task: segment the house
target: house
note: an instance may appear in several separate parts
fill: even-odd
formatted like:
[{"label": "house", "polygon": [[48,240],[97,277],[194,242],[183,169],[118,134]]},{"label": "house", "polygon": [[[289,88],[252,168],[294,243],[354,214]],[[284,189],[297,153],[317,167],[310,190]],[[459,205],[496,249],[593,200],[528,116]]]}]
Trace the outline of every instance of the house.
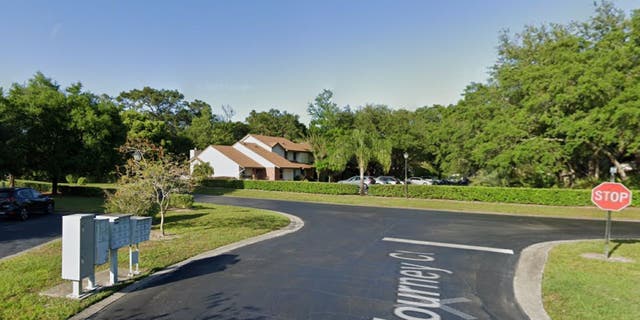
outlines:
[{"label": "house", "polygon": [[260,135],[249,134],[231,146],[212,145],[202,150],[190,150],[190,160],[191,172],[196,164],[207,163],[214,169],[214,177],[223,177],[239,179],[282,180],[292,180],[303,177],[312,178],[314,168],[312,152],[309,143],[295,143],[285,138]]}]

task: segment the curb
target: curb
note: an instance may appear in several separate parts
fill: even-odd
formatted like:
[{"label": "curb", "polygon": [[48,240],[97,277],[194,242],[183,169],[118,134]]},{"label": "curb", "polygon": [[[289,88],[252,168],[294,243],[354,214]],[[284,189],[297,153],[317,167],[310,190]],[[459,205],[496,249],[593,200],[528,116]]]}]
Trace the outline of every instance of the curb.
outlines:
[{"label": "curb", "polygon": [[270,210],[286,217],[290,220],[290,224],[281,229],[226,245],[198,255],[172,265],[162,270],[152,274],[130,285],[100,301],[90,306],[68,319],[71,320],[78,320],[90,318],[98,312],[114,302],[130,293],[144,288],[151,285],[155,282],[160,280],[165,276],[196,260],[214,257],[242,247],[289,234],[297,231],[304,227],[304,223],[299,217],[281,212]]},{"label": "curb", "polygon": [[513,282],[514,293],[516,300],[524,312],[530,319],[537,320],[552,320],[544,309],[542,299],[542,281],[544,269],[548,256],[549,251],[557,245],[567,243],[573,243],[592,240],[595,239],[584,239],[580,240],[567,240],[538,243],[525,248],[520,254]]}]

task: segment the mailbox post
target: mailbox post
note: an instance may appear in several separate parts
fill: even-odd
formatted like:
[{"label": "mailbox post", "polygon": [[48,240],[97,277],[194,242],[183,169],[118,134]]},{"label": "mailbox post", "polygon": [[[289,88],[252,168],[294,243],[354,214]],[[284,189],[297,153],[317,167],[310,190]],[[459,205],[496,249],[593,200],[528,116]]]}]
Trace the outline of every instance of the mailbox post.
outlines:
[{"label": "mailbox post", "polygon": [[[149,240],[150,236],[151,226],[152,221],[150,217],[145,217],[133,216],[130,220],[131,237],[129,249],[129,275],[131,276],[139,274],[139,243],[145,241]],[[135,271],[133,269],[135,265]]]},{"label": "mailbox post", "polygon": [[130,245],[130,222],[129,222],[131,215],[103,215],[98,218],[107,218],[109,221],[110,238],[109,245],[109,255],[110,265],[109,284],[114,285],[118,280],[118,249]]}]

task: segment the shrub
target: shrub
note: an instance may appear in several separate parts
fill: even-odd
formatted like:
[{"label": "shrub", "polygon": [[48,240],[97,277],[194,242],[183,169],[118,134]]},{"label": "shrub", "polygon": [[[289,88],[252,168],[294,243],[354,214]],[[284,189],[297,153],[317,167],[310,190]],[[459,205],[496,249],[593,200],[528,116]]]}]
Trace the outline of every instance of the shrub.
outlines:
[{"label": "shrub", "polygon": [[70,184],[74,184],[76,181],[76,179],[74,175],[70,174],[66,175],[65,178],[66,182]]},{"label": "shrub", "polygon": [[193,195],[189,194],[171,194],[169,200],[169,206],[173,208],[180,208],[185,209],[192,208],[194,202],[194,198]]},{"label": "shrub", "polygon": [[86,185],[87,181],[87,178],[85,177],[79,177],[77,180],[77,184],[80,185]]},{"label": "shrub", "polygon": [[129,183],[131,184],[124,184],[113,193],[107,193],[107,199],[105,203],[105,210],[109,213],[123,213],[144,216],[151,216],[159,212],[159,207],[153,200],[153,195],[149,192],[149,188],[142,184]]},{"label": "shrub", "polygon": [[277,181],[255,180],[221,180],[207,179],[201,184],[206,187],[214,187],[236,189],[253,189],[269,191],[299,192],[304,193],[330,194],[335,195],[349,195],[358,193],[358,185],[319,182],[297,181]]},{"label": "shrub", "polygon": [[191,176],[194,180],[195,182],[199,184],[204,180],[210,177],[214,174],[214,170],[210,165],[209,163],[205,162],[204,163],[200,163],[195,165],[192,172]]}]

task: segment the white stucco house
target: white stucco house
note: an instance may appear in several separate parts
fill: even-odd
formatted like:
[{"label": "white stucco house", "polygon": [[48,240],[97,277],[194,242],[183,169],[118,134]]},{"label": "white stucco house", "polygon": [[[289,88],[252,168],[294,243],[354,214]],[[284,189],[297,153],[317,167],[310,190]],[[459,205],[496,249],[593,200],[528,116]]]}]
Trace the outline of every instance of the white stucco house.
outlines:
[{"label": "white stucco house", "polygon": [[307,143],[295,143],[285,138],[250,134],[231,146],[212,145],[202,150],[190,150],[190,162],[191,172],[196,164],[207,163],[214,169],[213,177],[223,178],[273,180],[293,180],[297,177],[304,177],[311,178],[314,170],[311,148]]}]

